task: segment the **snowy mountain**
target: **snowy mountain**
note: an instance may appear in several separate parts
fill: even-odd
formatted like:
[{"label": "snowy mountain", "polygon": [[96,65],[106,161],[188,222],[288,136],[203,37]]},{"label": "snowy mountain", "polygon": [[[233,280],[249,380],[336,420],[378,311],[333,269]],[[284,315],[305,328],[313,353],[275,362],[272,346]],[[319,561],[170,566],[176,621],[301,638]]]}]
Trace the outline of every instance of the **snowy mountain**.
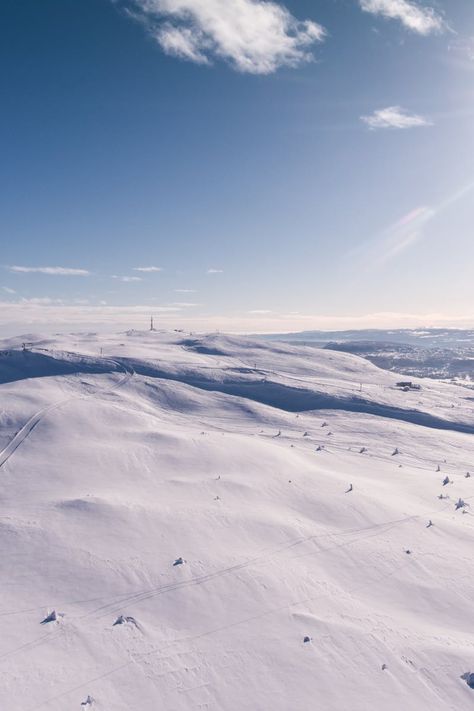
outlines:
[{"label": "snowy mountain", "polygon": [[352,354],[282,343],[225,336],[133,331],[120,335],[77,334],[42,337],[32,334],[0,342],[1,616],[0,654],[1,706],[9,711],[70,710],[126,711],[348,711],[457,711],[474,705],[470,674],[474,669],[473,595],[474,405],[473,390],[431,379],[407,380]]}]

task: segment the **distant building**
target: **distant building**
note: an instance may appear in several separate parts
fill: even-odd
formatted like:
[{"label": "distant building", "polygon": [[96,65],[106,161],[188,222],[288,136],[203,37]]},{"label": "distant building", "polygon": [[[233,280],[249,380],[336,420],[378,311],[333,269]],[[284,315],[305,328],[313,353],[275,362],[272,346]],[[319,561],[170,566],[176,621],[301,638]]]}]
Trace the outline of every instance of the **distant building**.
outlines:
[{"label": "distant building", "polygon": [[404,390],[404,391],[415,390],[421,390],[421,385],[414,383],[411,381],[399,381],[401,382],[397,382],[396,386]]}]

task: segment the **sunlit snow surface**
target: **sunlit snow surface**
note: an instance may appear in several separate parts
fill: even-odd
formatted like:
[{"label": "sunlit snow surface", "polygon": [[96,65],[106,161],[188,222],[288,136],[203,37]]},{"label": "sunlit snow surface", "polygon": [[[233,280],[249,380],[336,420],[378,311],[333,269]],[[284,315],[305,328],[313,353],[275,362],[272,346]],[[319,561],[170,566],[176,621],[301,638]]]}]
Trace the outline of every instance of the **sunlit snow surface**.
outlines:
[{"label": "sunlit snow surface", "polygon": [[9,711],[90,709],[94,711],[404,711],[469,709],[474,706],[474,691],[467,683],[474,668],[473,596],[474,490],[474,403],[472,389],[433,380],[415,380],[421,390],[397,388],[401,377],[352,354],[225,336],[131,332],[112,337],[86,333],[44,338],[31,335],[0,342],[0,569],[0,707]]}]

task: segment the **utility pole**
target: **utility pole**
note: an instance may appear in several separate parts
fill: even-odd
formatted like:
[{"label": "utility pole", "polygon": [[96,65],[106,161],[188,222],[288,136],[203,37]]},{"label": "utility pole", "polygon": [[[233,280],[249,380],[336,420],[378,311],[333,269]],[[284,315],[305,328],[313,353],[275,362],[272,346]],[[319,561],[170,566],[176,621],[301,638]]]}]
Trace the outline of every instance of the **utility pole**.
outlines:
[{"label": "utility pole", "polygon": [[154,331],[155,330],[154,327],[154,323],[153,316],[151,316],[150,319],[150,331]]}]

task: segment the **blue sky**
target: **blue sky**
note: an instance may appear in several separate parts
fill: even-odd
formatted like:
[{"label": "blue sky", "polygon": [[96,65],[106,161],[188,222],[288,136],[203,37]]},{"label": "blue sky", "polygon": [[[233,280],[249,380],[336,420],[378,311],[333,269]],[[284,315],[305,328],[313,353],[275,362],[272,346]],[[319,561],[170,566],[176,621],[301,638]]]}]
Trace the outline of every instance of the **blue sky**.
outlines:
[{"label": "blue sky", "polygon": [[474,6],[471,0],[291,0],[273,3],[245,0],[4,0],[0,7],[1,56],[0,325],[1,332],[85,326],[140,327],[152,311],[163,326],[258,331],[345,327],[474,324],[472,264],[474,257]]}]

